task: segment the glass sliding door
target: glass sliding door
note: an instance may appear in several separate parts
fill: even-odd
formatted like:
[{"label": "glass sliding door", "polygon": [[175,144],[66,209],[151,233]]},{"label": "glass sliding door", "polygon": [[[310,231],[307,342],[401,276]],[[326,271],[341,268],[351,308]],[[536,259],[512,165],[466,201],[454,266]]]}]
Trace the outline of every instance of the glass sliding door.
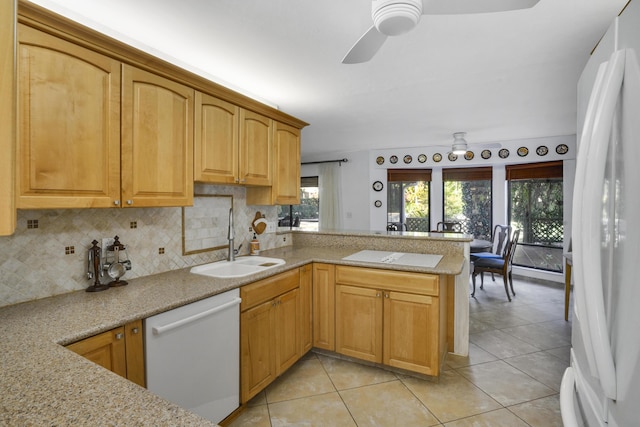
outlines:
[{"label": "glass sliding door", "polygon": [[443,169],[443,214],[444,222],[460,223],[460,229],[463,233],[470,234],[479,239],[491,240],[492,226],[492,168],[487,166],[482,168],[461,168]]},{"label": "glass sliding door", "polygon": [[518,165],[510,165],[506,166],[509,196],[509,221],[514,229],[521,229],[520,240],[514,258],[514,265],[518,265],[538,269],[561,272],[563,268],[563,185],[562,162],[554,162]]},{"label": "glass sliding door", "polygon": [[431,170],[425,169],[405,169],[397,170],[389,169],[387,173],[387,229],[396,231],[414,231],[427,232],[430,228],[430,222],[429,215]]}]

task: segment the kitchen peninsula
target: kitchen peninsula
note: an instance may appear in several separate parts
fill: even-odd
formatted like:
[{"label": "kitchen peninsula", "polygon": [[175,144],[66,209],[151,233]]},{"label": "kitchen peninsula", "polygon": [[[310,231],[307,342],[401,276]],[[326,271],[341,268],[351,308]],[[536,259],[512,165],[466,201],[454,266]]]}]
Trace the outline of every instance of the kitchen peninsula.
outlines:
[{"label": "kitchen peninsula", "polygon": [[[280,238],[289,240],[290,246],[263,252],[266,256],[283,258],[287,263],[268,271],[237,279],[215,279],[190,273],[188,268],[132,279],[127,286],[98,293],[75,292],[11,306],[0,309],[0,332],[4,338],[0,344],[0,381],[3,391],[0,403],[2,410],[1,424],[10,425],[107,425],[208,425],[201,418],[92,363],[62,346],[146,317],[251,283],[264,278],[312,263],[318,263],[424,273],[438,275],[450,291],[447,308],[455,307],[455,314],[448,312],[449,350],[464,355],[468,349],[468,256],[471,237],[464,235],[428,234],[377,234],[341,231],[337,232],[300,232],[280,234]],[[342,259],[362,249],[444,255],[434,268],[392,265],[350,261]]]}]

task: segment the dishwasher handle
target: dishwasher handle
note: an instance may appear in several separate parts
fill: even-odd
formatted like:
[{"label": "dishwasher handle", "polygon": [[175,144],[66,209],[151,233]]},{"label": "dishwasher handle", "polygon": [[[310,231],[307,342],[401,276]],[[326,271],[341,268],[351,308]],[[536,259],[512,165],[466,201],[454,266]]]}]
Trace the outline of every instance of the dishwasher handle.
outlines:
[{"label": "dishwasher handle", "polygon": [[237,297],[232,300],[223,304],[179,320],[165,325],[151,328],[154,335],[159,335],[179,327],[193,322],[205,317],[212,315],[228,308],[235,305],[239,305],[243,299]]}]

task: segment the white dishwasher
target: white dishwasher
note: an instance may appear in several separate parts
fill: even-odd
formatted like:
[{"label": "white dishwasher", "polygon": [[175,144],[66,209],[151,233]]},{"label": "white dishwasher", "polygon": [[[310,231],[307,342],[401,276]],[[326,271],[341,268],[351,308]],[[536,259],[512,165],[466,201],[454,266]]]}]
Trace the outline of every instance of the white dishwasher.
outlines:
[{"label": "white dishwasher", "polygon": [[239,406],[239,305],[241,301],[238,288],[145,319],[145,350],[147,389],[176,404],[217,423],[224,419]]}]

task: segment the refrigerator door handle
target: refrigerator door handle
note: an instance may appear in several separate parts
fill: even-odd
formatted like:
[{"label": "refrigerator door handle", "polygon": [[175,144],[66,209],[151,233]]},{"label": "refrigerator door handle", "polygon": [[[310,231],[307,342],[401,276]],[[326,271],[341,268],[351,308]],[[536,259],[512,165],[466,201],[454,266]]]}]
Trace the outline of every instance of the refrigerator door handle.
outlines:
[{"label": "refrigerator door handle", "polygon": [[606,161],[614,118],[624,75],[625,50],[618,50],[611,56],[604,79],[602,94],[595,115],[592,138],[587,159],[587,174],[585,180],[585,192],[581,212],[585,218],[580,231],[584,237],[582,251],[584,297],[587,306],[586,315],[600,383],[606,396],[611,399],[616,399],[616,375],[605,310],[602,279],[600,242],[601,226],[601,206],[602,200],[601,191],[604,181]]},{"label": "refrigerator door handle", "polygon": [[560,403],[562,419],[564,427],[577,427],[579,426],[576,414],[577,409],[574,404],[575,384],[575,376],[572,367],[568,367],[565,371],[561,382],[560,393]]},{"label": "refrigerator door handle", "polygon": [[[609,62],[604,62],[599,66],[593,88],[589,98],[577,160],[574,188],[578,189],[585,188],[585,181],[587,173],[587,164],[588,154],[591,143],[596,110],[601,96],[605,73]],[[583,204],[583,191],[574,191],[573,198],[573,212],[572,221],[574,233],[572,232],[574,260],[583,260],[582,214]],[[597,376],[597,369],[594,355],[592,350],[593,346],[585,318],[584,326],[580,330],[585,349],[585,353],[592,376]],[[587,307],[583,288],[575,290],[574,308],[574,316],[579,319],[587,314]],[[574,261],[573,272],[576,284],[584,284],[584,275],[581,261]]]}]

